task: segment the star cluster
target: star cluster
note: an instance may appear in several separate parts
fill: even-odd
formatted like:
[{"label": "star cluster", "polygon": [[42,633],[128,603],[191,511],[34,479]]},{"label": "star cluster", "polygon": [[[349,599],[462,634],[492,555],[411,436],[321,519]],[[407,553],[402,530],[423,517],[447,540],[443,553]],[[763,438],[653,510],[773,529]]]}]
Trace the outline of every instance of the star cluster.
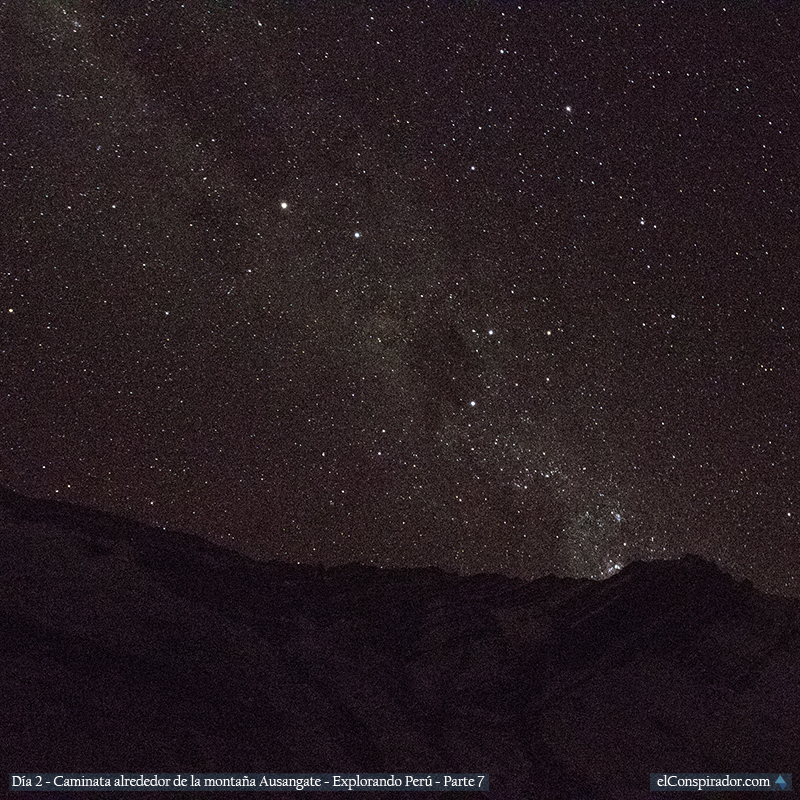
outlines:
[{"label": "star cluster", "polygon": [[634,559],[698,552],[769,590],[797,594],[798,554],[798,230],[796,45],[800,15],[792,6],[635,3],[599,11],[590,4],[412,4],[158,3],[41,2],[12,3],[4,13],[4,120],[0,158],[3,203],[0,480],[21,491],[102,508],[214,538],[258,557],[327,564],[351,561],[536,576],[548,573],[604,578]]}]

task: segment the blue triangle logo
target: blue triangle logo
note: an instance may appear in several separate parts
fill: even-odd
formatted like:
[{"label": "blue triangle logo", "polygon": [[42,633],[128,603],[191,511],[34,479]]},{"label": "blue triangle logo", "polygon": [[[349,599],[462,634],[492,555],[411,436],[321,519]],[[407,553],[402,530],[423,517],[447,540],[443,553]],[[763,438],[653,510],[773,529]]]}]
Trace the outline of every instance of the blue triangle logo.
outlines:
[{"label": "blue triangle logo", "polygon": [[775,782],[775,783],[779,785],[782,790],[786,787],[786,783],[785,779],[783,779],[782,775],[779,775]]}]

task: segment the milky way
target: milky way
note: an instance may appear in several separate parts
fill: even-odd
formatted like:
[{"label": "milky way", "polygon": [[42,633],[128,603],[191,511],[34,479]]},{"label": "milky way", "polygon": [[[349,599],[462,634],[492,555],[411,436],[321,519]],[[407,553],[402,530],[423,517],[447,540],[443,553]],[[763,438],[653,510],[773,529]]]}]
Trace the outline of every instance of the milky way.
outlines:
[{"label": "milky way", "polygon": [[796,49],[800,12],[791,6],[689,8],[682,3],[623,4],[610,11],[537,4],[294,5],[282,3],[56,3],[8,3],[3,13],[3,312],[0,408],[0,479],[17,490],[108,510],[214,538],[258,557],[327,564],[351,561],[536,576],[549,573],[603,578],[631,561],[697,552],[773,591],[796,593],[798,562],[798,277]]}]

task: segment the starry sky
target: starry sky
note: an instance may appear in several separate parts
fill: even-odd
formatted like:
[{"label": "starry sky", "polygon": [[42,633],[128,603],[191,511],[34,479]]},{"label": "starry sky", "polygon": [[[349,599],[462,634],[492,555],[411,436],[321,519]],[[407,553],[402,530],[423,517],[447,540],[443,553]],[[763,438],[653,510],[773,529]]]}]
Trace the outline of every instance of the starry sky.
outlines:
[{"label": "starry sky", "polygon": [[800,8],[790,3],[285,2],[230,0],[11,0],[1,5],[0,239],[0,482],[32,496],[60,499],[207,536],[258,557],[324,564],[434,565],[464,573],[604,577],[635,560],[698,553],[769,591],[800,595],[798,361]]}]

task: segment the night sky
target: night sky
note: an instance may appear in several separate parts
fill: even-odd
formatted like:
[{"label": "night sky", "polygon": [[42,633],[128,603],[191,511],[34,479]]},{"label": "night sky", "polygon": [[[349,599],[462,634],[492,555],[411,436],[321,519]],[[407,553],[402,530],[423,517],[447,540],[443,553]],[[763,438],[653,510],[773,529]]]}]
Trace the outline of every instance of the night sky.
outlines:
[{"label": "night sky", "polygon": [[11,0],[0,10],[0,253],[0,482],[32,496],[60,499],[199,534],[259,557],[325,564],[355,562],[517,575],[607,576],[631,561],[697,553],[768,591],[800,594],[799,358],[800,170],[800,7],[791,3],[349,3],[104,0]]}]

